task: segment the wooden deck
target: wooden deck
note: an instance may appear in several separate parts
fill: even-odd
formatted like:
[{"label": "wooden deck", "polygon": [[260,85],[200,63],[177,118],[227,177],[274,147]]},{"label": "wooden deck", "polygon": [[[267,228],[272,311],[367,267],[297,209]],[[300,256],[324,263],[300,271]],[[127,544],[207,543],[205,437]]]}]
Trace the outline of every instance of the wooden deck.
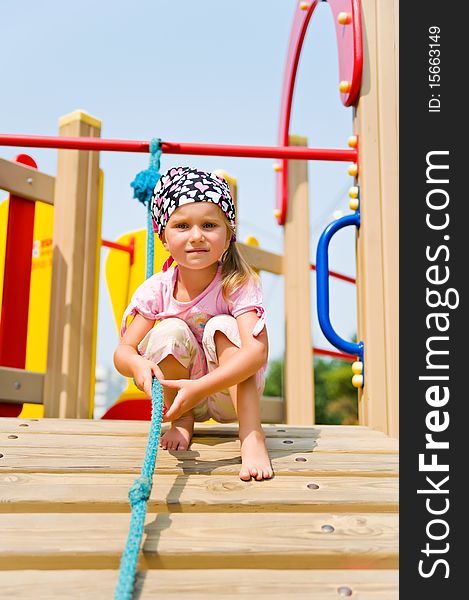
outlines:
[{"label": "wooden deck", "polygon": [[[398,600],[398,441],[362,426],[299,427],[268,425],[264,427],[276,476],[272,481],[244,483],[238,479],[241,458],[234,425],[202,425],[198,426],[189,452],[159,451],[152,494],[150,499],[138,580],[138,598],[239,599],[313,599]],[[22,599],[113,599],[121,553],[125,544],[129,522],[128,489],[141,470],[149,426],[148,422],[0,418],[0,597]]]}]

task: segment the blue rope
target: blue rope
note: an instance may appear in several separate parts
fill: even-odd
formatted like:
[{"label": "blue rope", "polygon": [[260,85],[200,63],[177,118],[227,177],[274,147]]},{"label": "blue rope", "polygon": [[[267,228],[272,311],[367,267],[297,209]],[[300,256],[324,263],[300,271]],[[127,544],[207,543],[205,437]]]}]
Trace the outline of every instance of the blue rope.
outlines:
[{"label": "blue rope", "polygon": [[149,168],[138,173],[135,178],[130,184],[134,191],[133,197],[137,199],[145,205],[150,203],[151,198],[155,187],[160,177],[159,168],[160,170],[161,144],[161,138],[152,138],[149,144],[151,154]]},{"label": "blue rope", "polygon": [[152,276],[154,271],[154,238],[152,222],[152,217],[150,203],[147,206],[147,249],[146,272],[146,279]]},{"label": "blue rope", "polygon": [[[119,578],[114,598],[118,600],[131,600],[133,594],[139,554],[147,509],[147,502],[150,497],[160,435],[163,412],[163,391],[158,379],[154,376],[152,384],[152,412],[149,436],[144,460],[139,478],[135,480],[129,491],[128,495],[131,507],[131,518],[126,546],[121,558]],[[134,188],[134,197],[147,206],[147,255],[146,278],[152,277],[154,264],[154,240],[150,201],[155,187],[160,177],[161,139],[153,138],[150,143],[150,165],[148,169],[137,174],[134,180],[130,185]]]},{"label": "blue rope", "polygon": [[161,426],[163,411],[163,398],[162,387],[157,378],[153,378],[152,387],[152,413],[150,430],[146,452],[140,476],[134,482],[129,491],[128,495],[132,511],[127,543],[121,559],[119,578],[115,593],[114,600],[131,600],[133,593],[140,547],[144,529],[144,525],[147,508],[147,502],[151,493],[153,476],[161,430]]}]

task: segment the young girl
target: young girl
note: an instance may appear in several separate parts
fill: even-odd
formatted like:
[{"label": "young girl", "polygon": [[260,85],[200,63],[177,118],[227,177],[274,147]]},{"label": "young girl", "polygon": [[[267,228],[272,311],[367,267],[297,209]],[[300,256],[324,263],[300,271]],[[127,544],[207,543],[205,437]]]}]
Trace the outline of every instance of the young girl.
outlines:
[{"label": "young girl", "polygon": [[[136,290],[123,316],[120,343],[114,354],[114,365],[123,375],[134,378],[137,386],[151,398],[152,375],[156,376],[164,387],[164,403],[168,409],[163,421],[172,421],[171,428],[161,438],[160,447],[170,450],[187,450],[193,433],[194,421],[205,421],[210,417],[219,422],[239,421],[242,463],[240,474],[242,480],[271,478],[273,474],[260,421],[260,398],[263,390],[268,354],[268,343],[259,277],[240,256],[235,244],[235,210],[229,188],[225,180],[214,174],[187,167],[175,167],[161,177],[155,189],[151,202],[153,225],[170,257],[163,266],[163,271],[152,276]],[[174,259],[178,265],[168,270]],[[128,316],[135,316],[128,326]]]}]

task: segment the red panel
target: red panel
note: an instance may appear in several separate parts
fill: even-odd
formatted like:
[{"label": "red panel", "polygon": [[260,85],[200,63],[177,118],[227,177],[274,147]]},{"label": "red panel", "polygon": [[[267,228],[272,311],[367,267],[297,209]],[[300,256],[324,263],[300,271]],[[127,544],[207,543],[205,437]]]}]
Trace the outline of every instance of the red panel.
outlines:
[{"label": "red panel", "polygon": [[[110,407],[102,417],[102,419],[121,420],[144,420],[151,421],[152,403],[150,399],[129,399],[117,403]],[[163,407],[163,414],[167,411],[166,407]]]},{"label": "red panel", "polygon": [[[2,305],[0,325],[0,365],[4,366],[25,369],[28,317],[34,221],[34,202],[10,195],[8,218]],[[18,416],[22,409],[22,405],[0,403],[0,416]],[[32,167],[37,168],[35,161],[29,156],[21,154],[14,160]]]},{"label": "red panel", "polygon": [[[339,81],[347,81],[351,82],[351,87],[348,93],[341,93],[341,97],[342,103],[346,106],[352,106],[357,100],[361,85],[362,67],[363,58],[361,16],[360,0],[328,0],[333,16],[337,39],[339,67]],[[347,25],[341,25],[337,20],[339,13],[349,13],[352,17],[352,22]]]},{"label": "red panel", "polygon": [[[359,94],[361,83],[363,57],[360,0],[329,0],[328,3],[332,10],[337,39],[339,67],[339,81],[350,81],[350,91],[346,94],[341,94],[341,100],[346,107],[355,103]],[[280,109],[280,118],[278,140],[278,145],[288,146],[291,111],[297,69],[302,47],[310,19],[319,1],[315,0],[309,4],[307,10],[301,10],[300,3],[296,2],[296,7],[290,37],[289,47],[285,66]],[[288,160],[282,158],[279,162],[280,168],[276,176],[276,217],[279,225],[285,224],[288,201]],[[336,19],[341,11],[351,15],[351,22],[347,25],[340,25]]]}]

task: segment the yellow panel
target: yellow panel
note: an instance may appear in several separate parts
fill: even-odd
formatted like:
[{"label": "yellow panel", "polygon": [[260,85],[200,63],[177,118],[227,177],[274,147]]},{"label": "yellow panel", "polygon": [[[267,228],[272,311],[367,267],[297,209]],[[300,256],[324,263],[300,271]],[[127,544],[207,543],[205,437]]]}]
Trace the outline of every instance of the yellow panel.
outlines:
[{"label": "yellow panel", "polygon": [[[134,238],[134,264],[130,267],[130,255],[120,250],[110,249],[106,262],[106,277],[109,293],[117,330],[120,334],[120,325],[123,314],[136,288],[145,280],[146,266],[146,229],[125,233],[115,241],[123,245],[129,245],[131,238]],[[159,272],[169,255],[164,248],[159,238],[155,235],[154,272]],[[129,377],[127,387],[116,402],[132,399],[142,399],[147,397],[145,393],[139,390]]]},{"label": "yellow panel", "polygon": [[44,414],[44,405],[25,403],[24,404],[21,412],[18,416],[18,418],[43,418]]},{"label": "yellow panel", "polygon": [[36,202],[35,207],[35,212],[30,297],[28,317],[28,330],[26,354],[26,369],[32,371],[45,372],[47,365],[47,352],[50,306],[50,296],[52,272],[52,246],[53,224],[53,207],[44,203]]},{"label": "yellow panel", "polygon": [[3,290],[4,265],[5,261],[6,245],[6,240],[8,223],[8,219],[9,197],[0,203],[0,309],[1,311],[1,306]]}]

